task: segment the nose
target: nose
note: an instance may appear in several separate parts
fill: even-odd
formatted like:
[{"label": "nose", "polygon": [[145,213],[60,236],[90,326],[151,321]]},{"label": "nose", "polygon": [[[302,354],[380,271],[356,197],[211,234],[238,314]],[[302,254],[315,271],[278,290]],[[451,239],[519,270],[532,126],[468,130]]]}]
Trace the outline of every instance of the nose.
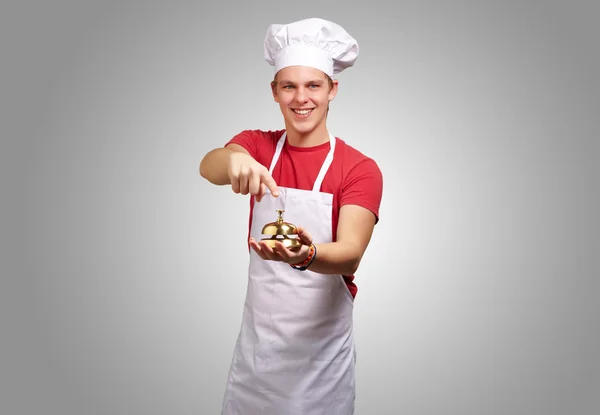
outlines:
[{"label": "nose", "polygon": [[296,90],[296,95],[295,97],[296,101],[301,102],[306,102],[308,98],[308,94],[306,89],[303,87],[298,87]]}]

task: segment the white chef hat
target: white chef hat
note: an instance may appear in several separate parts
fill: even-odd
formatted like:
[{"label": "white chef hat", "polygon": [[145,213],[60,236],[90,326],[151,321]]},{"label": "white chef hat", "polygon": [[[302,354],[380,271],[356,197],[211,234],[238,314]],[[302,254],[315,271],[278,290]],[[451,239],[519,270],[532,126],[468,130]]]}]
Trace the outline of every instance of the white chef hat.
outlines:
[{"label": "white chef hat", "polygon": [[266,61],[275,68],[275,73],[288,66],[308,66],[321,70],[331,77],[349,67],[353,66],[359,53],[358,42],[352,37],[340,26],[332,22],[318,18],[310,18],[287,24],[272,24],[268,28],[264,43],[264,56]]}]

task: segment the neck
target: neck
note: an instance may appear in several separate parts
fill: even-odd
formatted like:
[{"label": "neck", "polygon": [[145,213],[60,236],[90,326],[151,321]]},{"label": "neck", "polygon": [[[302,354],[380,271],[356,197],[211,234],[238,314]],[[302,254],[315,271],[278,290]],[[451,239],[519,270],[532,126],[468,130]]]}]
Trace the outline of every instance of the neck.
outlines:
[{"label": "neck", "polygon": [[289,145],[296,147],[312,147],[320,145],[330,141],[329,132],[325,126],[320,127],[312,131],[306,133],[302,133],[295,130],[286,126],[286,137]]}]

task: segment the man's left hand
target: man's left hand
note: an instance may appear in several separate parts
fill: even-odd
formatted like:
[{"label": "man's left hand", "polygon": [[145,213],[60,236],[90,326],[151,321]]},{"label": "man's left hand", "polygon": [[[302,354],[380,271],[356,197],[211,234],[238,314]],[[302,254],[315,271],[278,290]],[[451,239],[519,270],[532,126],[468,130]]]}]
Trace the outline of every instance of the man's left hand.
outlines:
[{"label": "man's left hand", "polygon": [[300,249],[294,251],[287,249],[280,241],[276,242],[276,246],[272,248],[263,241],[257,241],[253,238],[249,238],[249,244],[259,257],[265,260],[270,260],[288,263],[289,264],[298,264],[304,261],[308,257],[310,246],[312,243],[312,236],[305,230],[301,227],[297,227],[298,234],[298,238],[302,243]]}]

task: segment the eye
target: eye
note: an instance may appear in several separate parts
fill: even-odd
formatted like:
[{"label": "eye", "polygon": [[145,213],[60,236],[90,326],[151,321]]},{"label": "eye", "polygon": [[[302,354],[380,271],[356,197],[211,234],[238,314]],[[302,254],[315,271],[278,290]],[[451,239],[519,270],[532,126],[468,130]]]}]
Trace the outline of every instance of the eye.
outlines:
[{"label": "eye", "polygon": [[291,89],[294,87],[291,85],[286,85],[281,88],[285,89]]},{"label": "eye", "polygon": [[319,87],[319,85],[315,84],[311,84],[310,87],[311,88],[315,89]]}]

